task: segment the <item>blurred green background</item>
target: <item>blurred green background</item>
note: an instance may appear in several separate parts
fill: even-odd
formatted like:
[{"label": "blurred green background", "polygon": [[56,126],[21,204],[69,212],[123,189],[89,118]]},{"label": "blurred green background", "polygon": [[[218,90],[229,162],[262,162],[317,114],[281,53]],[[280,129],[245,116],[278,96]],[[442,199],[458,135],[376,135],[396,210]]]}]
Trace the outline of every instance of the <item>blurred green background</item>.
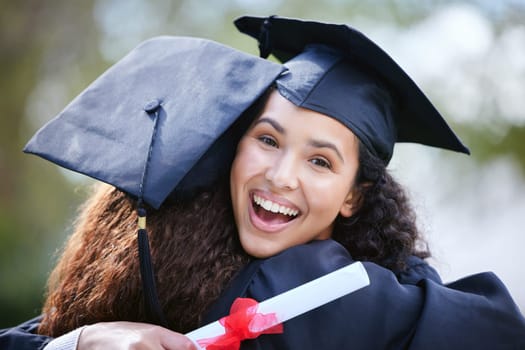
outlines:
[{"label": "blurred green background", "polygon": [[521,308],[525,310],[525,275],[521,270],[525,234],[522,222],[525,213],[525,0],[501,1],[373,0],[369,1],[331,0],[306,2],[302,0],[218,0],[214,1],[120,0],[49,1],[27,0],[0,0],[0,119],[0,328],[9,326],[39,314],[46,278],[68,233],[78,205],[85,197],[86,179],[21,152],[25,143],[36,130],[55,115],[77,94],[108,67],[145,38],[163,34],[207,37],[256,54],[256,43],[236,32],[231,21],[242,14],[263,15],[275,14],[350,24],[364,32],[378,43],[398,61],[418,83],[456,129],[473,153],[471,158],[433,149],[406,145],[399,146],[391,165],[392,171],[408,188],[418,212],[421,227],[428,237],[435,256],[431,261],[448,281],[483,270],[494,270],[508,286]]}]

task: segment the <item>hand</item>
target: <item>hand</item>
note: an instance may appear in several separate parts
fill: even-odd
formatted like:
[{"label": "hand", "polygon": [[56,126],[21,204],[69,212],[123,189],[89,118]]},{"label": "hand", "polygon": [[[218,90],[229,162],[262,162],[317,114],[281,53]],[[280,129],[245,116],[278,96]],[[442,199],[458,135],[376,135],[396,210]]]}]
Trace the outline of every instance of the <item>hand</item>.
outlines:
[{"label": "hand", "polygon": [[119,321],[119,322],[98,323],[85,327],[82,331],[78,343],[77,350],[103,350],[112,349],[145,350],[198,350],[190,339],[185,336],[162,327],[150,324]]}]

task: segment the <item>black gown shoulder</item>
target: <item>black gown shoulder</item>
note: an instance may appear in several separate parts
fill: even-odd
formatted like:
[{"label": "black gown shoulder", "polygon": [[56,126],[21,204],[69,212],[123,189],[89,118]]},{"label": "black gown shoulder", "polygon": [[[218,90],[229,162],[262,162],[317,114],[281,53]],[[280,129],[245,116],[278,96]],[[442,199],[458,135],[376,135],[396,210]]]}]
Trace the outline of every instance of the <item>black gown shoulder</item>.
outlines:
[{"label": "black gown shoulder", "polygon": [[41,335],[35,333],[41,320],[41,316],[27,321],[15,327],[0,330],[0,350],[42,350],[44,347],[53,339],[47,336]]},{"label": "black gown shoulder", "polygon": [[[242,350],[263,349],[469,349],[525,349],[525,320],[502,282],[493,273],[482,273],[468,277],[447,285],[442,284],[440,277],[435,270],[419,258],[411,257],[408,262],[409,268],[398,274],[369,262],[363,263],[372,282],[369,286],[327,304],[284,323],[284,334],[262,335],[256,339],[243,341]],[[204,319],[203,324],[214,321],[228,314],[232,301],[238,297],[248,297],[262,301],[354,262],[344,247],[331,239],[293,247],[269,259],[255,260],[239,273],[222,295],[210,308]]]}]

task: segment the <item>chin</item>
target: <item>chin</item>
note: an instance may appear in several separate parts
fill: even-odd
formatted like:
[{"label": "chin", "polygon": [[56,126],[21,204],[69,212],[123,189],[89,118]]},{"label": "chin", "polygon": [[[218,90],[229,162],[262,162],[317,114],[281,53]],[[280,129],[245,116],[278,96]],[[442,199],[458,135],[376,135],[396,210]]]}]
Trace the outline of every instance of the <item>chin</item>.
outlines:
[{"label": "chin", "polygon": [[271,243],[264,242],[260,242],[251,238],[244,238],[240,237],[240,241],[243,249],[246,253],[252,257],[262,259],[270,257],[277,254],[286,249],[287,248],[282,248],[272,247]]}]

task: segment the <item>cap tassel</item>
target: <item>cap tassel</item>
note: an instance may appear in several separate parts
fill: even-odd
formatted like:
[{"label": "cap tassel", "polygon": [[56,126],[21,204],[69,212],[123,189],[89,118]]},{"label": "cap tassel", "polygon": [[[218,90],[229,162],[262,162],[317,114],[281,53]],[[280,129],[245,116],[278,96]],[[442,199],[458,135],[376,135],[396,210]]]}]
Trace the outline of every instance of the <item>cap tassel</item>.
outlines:
[{"label": "cap tassel", "polygon": [[158,297],[151,259],[150,249],[148,235],[146,228],[146,210],[140,206],[137,210],[138,214],[138,247],[140,268],[144,297],[146,313],[149,321],[162,326],[167,327],[168,325],[160,305]]},{"label": "cap tassel", "polygon": [[168,324],[164,315],[158,298],[148,236],[146,228],[146,210],[142,205],[145,182],[147,175],[148,167],[152,152],[158,124],[159,115],[159,111],[161,104],[159,100],[152,100],[145,105],[144,110],[149,115],[154,117],[154,124],[148,153],[139,187],[139,192],[137,208],[138,218],[138,248],[140,269],[146,313],[149,322],[166,327]]},{"label": "cap tassel", "polygon": [[261,26],[261,28],[258,40],[259,44],[260,57],[265,59],[271,54],[273,49],[270,37],[270,31],[272,23],[271,24],[271,19],[275,17],[275,14],[265,19]]}]

